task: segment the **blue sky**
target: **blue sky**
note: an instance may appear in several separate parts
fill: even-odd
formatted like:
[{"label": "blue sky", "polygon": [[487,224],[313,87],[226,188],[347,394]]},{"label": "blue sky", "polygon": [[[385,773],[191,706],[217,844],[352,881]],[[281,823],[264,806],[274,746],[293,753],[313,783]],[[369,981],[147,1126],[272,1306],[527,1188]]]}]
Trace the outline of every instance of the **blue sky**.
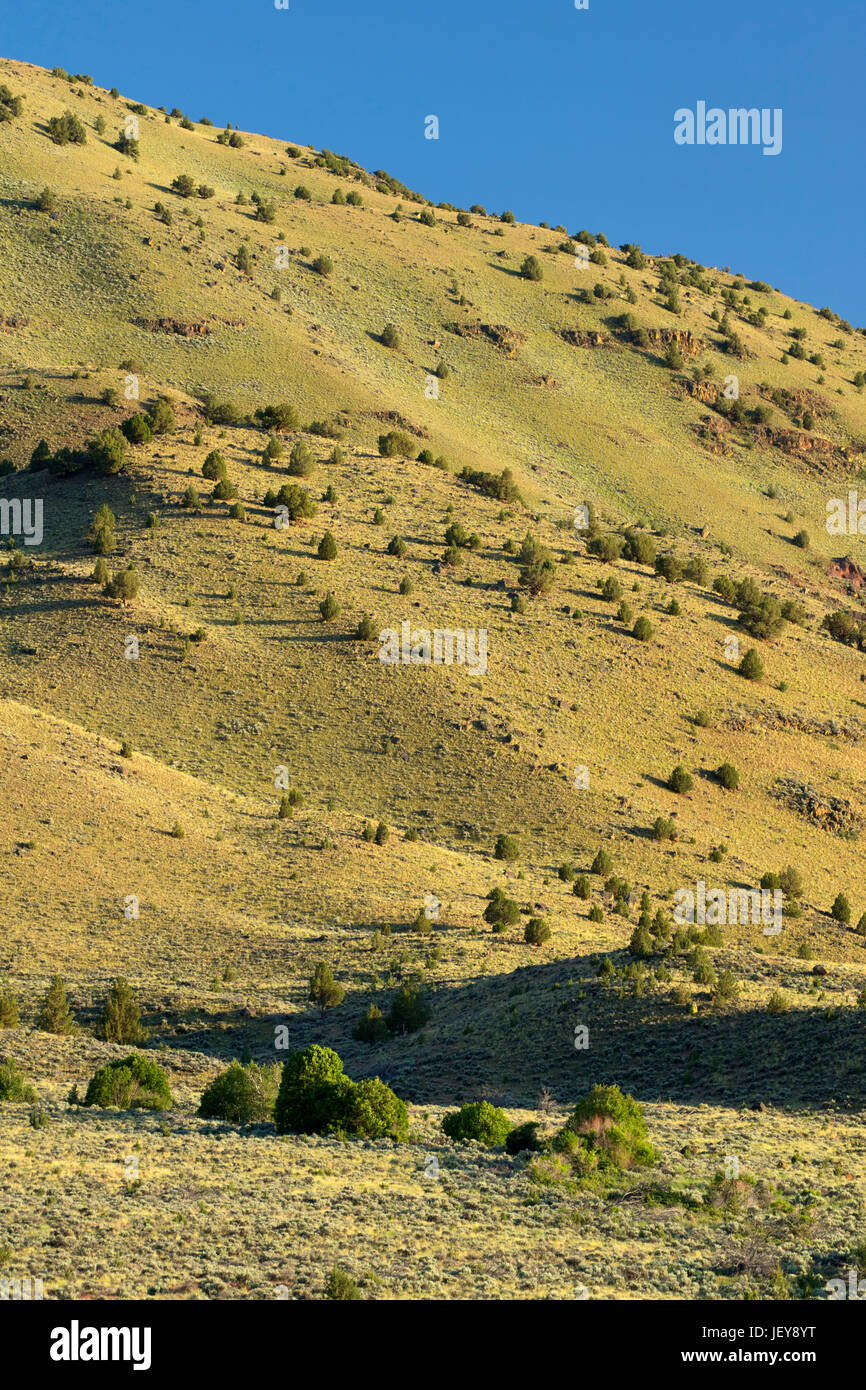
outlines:
[{"label": "blue sky", "polygon": [[[146,6],[107,0],[46,0],[13,9],[7,0],[0,49],[5,56],[92,74],[95,81],[146,102],[350,155],[368,168],[383,168],[436,201],[513,208],[519,219],[603,231],[612,242],[638,241],[649,251],[681,251],[708,265],[727,265],[817,306],[827,304],[857,325],[866,324],[866,293],[861,250],[864,203],[863,55],[866,50],[866,7],[849,0],[732,0],[712,7],[689,0],[589,0],[589,9],[576,11],[573,0],[291,0],[288,10],[277,10],[272,0],[148,0]],[[764,156],[759,146],[676,146],[673,111],[700,102],[719,107],[782,108],[783,146],[779,156]],[[425,116],[439,117],[439,140],[424,139]]]}]

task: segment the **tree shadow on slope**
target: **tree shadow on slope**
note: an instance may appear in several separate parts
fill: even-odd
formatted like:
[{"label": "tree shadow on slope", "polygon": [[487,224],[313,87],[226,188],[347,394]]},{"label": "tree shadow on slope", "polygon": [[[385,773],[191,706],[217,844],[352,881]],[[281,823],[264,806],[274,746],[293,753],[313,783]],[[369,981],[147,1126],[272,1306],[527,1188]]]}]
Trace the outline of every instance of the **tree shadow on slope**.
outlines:
[{"label": "tree shadow on slope", "polygon": [[[527,967],[431,994],[432,1018],[421,1032],[370,1046],[353,1041],[347,1021],[343,1040],[334,1044],[351,1071],[388,1074],[401,1095],[418,1103],[451,1103],[485,1094],[488,1099],[534,1107],[541,1089],[547,1085],[556,1100],[567,1105],[597,1082],[618,1084],[641,1100],[748,1107],[762,1104],[789,1109],[828,1107],[855,1112],[866,1104],[866,1069],[862,1060],[866,1013],[849,1006],[835,1012],[818,1006],[773,1016],[762,1009],[712,1006],[706,993],[696,995],[698,1014],[672,1000],[667,988],[652,994],[619,996],[591,974],[585,958]],[[579,1051],[574,1044],[578,1024],[589,1028],[589,1048]],[[372,1000],[385,1013],[390,991]],[[357,1012],[348,998],[336,1015]]]}]

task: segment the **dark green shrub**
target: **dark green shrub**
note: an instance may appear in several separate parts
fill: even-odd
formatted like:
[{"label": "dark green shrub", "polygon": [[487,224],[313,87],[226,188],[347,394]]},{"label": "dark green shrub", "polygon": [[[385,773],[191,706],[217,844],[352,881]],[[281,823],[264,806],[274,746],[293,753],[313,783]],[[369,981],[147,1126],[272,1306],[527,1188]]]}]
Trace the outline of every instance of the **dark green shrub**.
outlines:
[{"label": "dark green shrub", "polygon": [[692,557],[685,563],[683,574],[685,579],[700,586],[706,586],[708,579],[708,568],[705,560],[701,557]]},{"label": "dark green shrub", "polygon": [[316,515],[317,509],[316,504],[310,496],[308,491],[297,484],[285,484],[280,490],[275,499],[277,504],[286,508],[290,522],[302,519],[310,519]]},{"label": "dark green shrub", "polygon": [[505,1141],[506,1151],[512,1155],[525,1151],[536,1152],[542,1148],[542,1143],[538,1135],[538,1123],[530,1121],[510,1130],[506,1136]]},{"label": "dark green shrub", "polygon": [[51,117],[47,123],[48,134],[54,143],[63,146],[69,144],[85,145],[86,141],[86,130],[83,124],[75,114],[68,110],[60,116]]},{"label": "dark green shrub", "polygon": [[422,986],[416,982],[408,981],[398,989],[392,1000],[387,1018],[387,1026],[392,1033],[405,1033],[417,1031],[430,1018],[430,1009],[425,997]]},{"label": "dark green shrub", "polygon": [[488,895],[489,900],[483,915],[485,921],[492,925],[496,931],[501,931],[510,926],[516,925],[520,918],[520,912],[518,904],[512,899],[508,898],[502,889],[497,887]]},{"label": "dark green shrub", "polygon": [[406,1140],[408,1133],[408,1116],[405,1105],[386,1084],[377,1077],[351,1083],[344,1097],[344,1107],[340,1127],[341,1133],[370,1139],[389,1138],[399,1142]]},{"label": "dark green shrub", "polygon": [[835,898],[830,910],[830,914],[834,920],[846,925],[851,924],[852,912],[850,903],[846,895],[840,892]]},{"label": "dark green shrub", "polygon": [[166,1075],[156,1061],[139,1053],[134,1053],[125,1058],[113,1061],[98,1069],[89,1083],[83,1104],[87,1106],[94,1105],[104,1108],[166,1110],[171,1109],[172,1099]]},{"label": "dark green shrub", "polygon": [[612,872],[613,866],[613,861],[609,853],[600,847],[592,863],[590,871],[595,874],[608,875]]},{"label": "dark green shrub", "polygon": [[153,438],[153,433],[149,419],[144,413],[140,412],[129,417],[123,421],[120,427],[123,434],[130,443],[138,445],[150,442]]},{"label": "dark green shrub", "polygon": [[345,990],[334,978],[330,967],[324,962],[318,962],[314,968],[314,972],[311,978],[308,998],[319,1007],[323,1017],[327,1009],[337,1006],[343,1001]]},{"label": "dark green shrub", "polygon": [[227,468],[225,458],[216,450],[211,450],[207,456],[202,467],[202,477],[217,482],[223,480],[227,477]]},{"label": "dark green shrub", "polygon": [[22,113],[24,100],[22,96],[14,96],[10,88],[3,83],[0,87],[0,124],[9,122]]},{"label": "dark green shrub", "polygon": [[497,837],[494,849],[494,858],[508,862],[514,862],[519,857],[519,846],[517,840],[511,836],[506,834],[502,834]]},{"label": "dark green shrub", "polygon": [[646,958],[653,954],[654,946],[653,939],[647,926],[638,925],[633,932],[629,942],[628,948],[631,955],[640,959]]},{"label": "dark green shrub", "polygon": [[331,1049],[314,1044],[301,1051],[290,1052],[284,1064],[274,1111],[274,1121],[278,1133],[322,1133],[338,1127],[345,1108],[345,1094],[351,1083],[344,1073],[341,1058]]},{"label": "dark green shrub", "polygon": [[684,568],[683,563],[677,556],[670,554],[656,556],[655,565],[655,572],[665,579],[670,583],[680,582],[684,576]]},{"label": "dark green shrub", "polygon": [[43,1000],[36,1021],[36,1026],[39,1030],[58,1035],[70,1035],[78,1030],[67,1001],[65,986],[60,975],[55,975]]},{"label": "dark green shrub", "polygon": [[243,1065],[237,1060],[233,1060],[229,1067],[218,1075],[203,1091],[197,1114],[202,1118],[223,1120],[232,1124],[241,1125],[265,1122],[272,1118],[278,1089],[280,1068],[278,1064],[262,1067],[253,1062]]},{"label": "dark green shrub", "polygon": [[168,401],[164,399],[160,399],[153,405],[148,413],[149,422],[154,435],[162,435],[174,433],[176,424],[173,412]]},{"label": "dark green shrub", "polygon": [[640,1106],[632,1096],[622,1093],[619,1087],[598,1085],[578,1103],[564,1128],[576,1137],[579,1144],[597,1157],[598,1167],[603,1171],[614,1171],[649,1165],[655,1163],[655,1153],[647,1137],[645,1124]]},{"label": "dark green shrub", "polygon": [[[283,402],[255,409],[255,419],[265,429],[281,433],[297,429],[299,425],[299,418],[296,410],[291,404]],[[224,421],[215,421],[215,423],[232,423]]]},{"label": "dark green shrub", "polygon": [[522,277],[531,281],[541,281],[543,278],[543,270],[538,258],[533,255],[527,255],[522,263],[520,272]]},{"label": "dark green shrub", "polygon": [[116,522],[114,515],[104,502],[96,512],[91,523],[87,537],[95,553],[102,555],[108,555],[113,553],[115,546],[115,538],[114,529]]},{"label": "dark green shrub", "polygon": [[654,634],[654,630],[647,617],[641,616],[636,621],[632,630],[632,634],[637,640],[644,641],[650,641]]},{"label": "dark green shrub", "polygon": [[119,429],[111,427],[89,441],[86,450],[88,462],[99,472],[105,475],[113,475],[122,472],[126,463],[126,448],[124,438]]},{"label": "dark green shrub", "polygon": [[19,1022],[19,1009],[18,1000],[14,993],[7,988],[0,987],[0,1028],[10,1028],[17,1027]]},{"label": "dark green shrub", "polygon": [[336,558],[338,551],[337,544],[332,532],[328,530],[324,534],[317,548],[317,557],[321,560],[326,561],[330,561]]},{"label": "dark green shrub", "polygon": [[371,1003],[352,1032],[352,1036],[357,1040],[373,1043],[381,1041],[388,1036],[388,1026],[380,1010]]},{"label": "dark green shrub", "polygon": [[620,559],[624,548],[624,541],[621,536],[613,534],[595,535],[588,540],[587,550],[605,563],[612,563]]},{"label": "dark green shrub", "polygon": [[762,679],[764,674],[764,666],[758,653],[755,648],[749,648],[742,658],[738,668],[740,674],[750,681]]},{"label": "dark green shrub", "polygon": [[656,560],[656,553],[654,541],[649,534],[629,528],[624,534],[625,548],[625,557],[630,560],[643,566],[654,567]]},{"label": "dark green shrub", "polygon": [[341,610],[341,606],[332,593],[328,593],[320,602],[318,606],[321,616],[324,621],[332,621],[338,616]]},{"label": "dark green shrub", "polygon": [[0,1063],[0,1102],[25,1103],[35,1103],[37,1098],[34,1088],[25,1082],[14,1059],[2,1059]]},{"label": "dark green shrub", "polygon": [[140,1011],[131,987],[126,979],[118,976],[112,983],[97,1025],[97,1036],[107,1041],[124,1044],[138,1045],[145,1040],[145,1033],[140,1020]]},{"label": "dark green shrub", "polygon": [[[783,630],[785,621],[781,604],[773,595],[759,593],[753,596],[750,591],[748,598],[738,597],[738,606],[740,610],[737,623],[753,636],[762,639],[772,638]],[[741,584],[740,591],[745,587]]]},{"label": "dark green shrub", "polygon": [[542,945],[550,939],[551,930],[548,922],[543,917],[531,917],[525,927],[524,939],[527,944],[534,945]]},{"label": "dark green shrub", "polygon": [[329,1275],[325,1285],[324,1298],[330,1301],[357,1301],[362,1299],[362,1295],[354,1279],[339,1265],[335,1265]]},{"label": "dark green shrub", "polygon": [[725,789],[732,790],[738,789],[739,783],[739,773],[732,763],[724,762],[717,770],[716,775],[719,782]]},{"label": "dark green shrub", "polygon": [[399,332],[394,324],[388,322],[385,326],[380,336],[381,344],[388,348],[395,350],[399,350],[401,343]]},{"label": "dark green shrub", "polygon": [[315,467],[315,460],[312,451],[307,443],[302,440],[297,440],[293,446],[289,458],[288,473],[293,476],[307,477],[312,473]]},{"label": "dark green shrub", "polygon": [[678,835],[677,827],[675,821],[669,818],[660,816],[655,819],[652,829],[652,835],[655,840],[663,841],[666,840],[675,841]]},{"label": "dark green shrub", "polygon": [[541,561],[534,562],[521,568],[518,582],[534,596],[538,596],[548,593],[553,586],[556,571],[552,559],[548,558]]},{"label": "dark green shrub", "polygon": [[181,197],[186,198],[195,196],[197,187],[195,180],[190,175],[184,174],[180,174],[173,179],[170,186],[172,191]]},{"label": "dark green shrub", "polygon": [[460,1110],[450,1113],[443,1117],[442,1128],[445,1134],[454,1141],[464,1142],[473,1141],[490,1146],[503,1146],[512,1127],[505,1112],[485,1101],[465,1104]]},{"label": "dark green shrub", "polygon": [[695,983],[712,988],[716,983],[716,975],[710,959],[706,952],[702,950],[694,952],[693,963],[693,979]]},{"label": "dark green shrub", "polygon": [[738,998],[740,987],[732,971],[727,968],[719,975],[713,991],[714,1001],[718,1003],[731,1002]]},{"label": "dark green shrub", "polygon": [[[50,214],[57,212],[59,205],[55,194],[47,185],[37,196],[34,202],[34,206],[38,211]],[[0,119],[2,119],[2,104],[0,104]]]},{"label": "dark green shrub", "polygon": [[400,431],[390,431],[378,437],[378,446],[380,457],[398,457],[411,458],[415,449],[415,440],[409,435]]},{"label": "dark green shrub", "polygon": [[125,569],[117,571],[103,587],[103,593],[108,597],[126,603],[134,600],[138,595],[140,588],[140,578],[134,564]]},{"label": "dark green shrub", "polygon": [[575,896],[583,900],[588,900],[591,896],[591,887],[588,879],[585,874],[580,874],[575,880],[572,891]]},{"label": "dark green shrub", "polygon": [[692,790],[694,784],[693,777],[687,771],[683,765],[677,765],[673,770],[668,778],[667,785],[668,789],[676,793],[684,793]]}]

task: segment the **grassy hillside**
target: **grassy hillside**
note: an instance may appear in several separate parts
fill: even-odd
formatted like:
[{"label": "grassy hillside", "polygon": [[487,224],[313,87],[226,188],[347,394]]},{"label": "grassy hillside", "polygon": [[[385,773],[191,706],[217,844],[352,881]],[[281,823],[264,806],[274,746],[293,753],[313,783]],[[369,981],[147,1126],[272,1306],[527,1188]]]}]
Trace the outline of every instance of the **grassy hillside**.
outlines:
[{"label": "grassy hillside", "polygon": [[[54,1295],[132,1296],[317,1297],[335,1260],[354,1270],[367,1297],[572,1297],[576,1280],[598,1297],[799,1297],[855,1256],[864,1183],[847,1157],[862,1116],[866,936],[863,652],[823,626],[828,613],[853,612],[866,647],[861,536],[827,534],[826,503],[866,484],[866,340],[861,330],[743,275],[474,211],[438,207],[347,160],[245,131],[221,144],[221,130],[19,62],[2,61],[0,81],[24,102],[0,134],[0,499],[44,502],[42,545],[12,541],[0,564],[0,809],[5,827],[0,982],[19,999],[20,1022],[0,1032],[0,1054],[18,1059],[49,1122],[31,1132],[26,1104],[0,1107],[0,1152],[13,1180],[4,1199],[2,1259],[45,1273]],[[411,1144],[245,1133],[195,1117],[200,1090],[233,1055],[275,1061],[275,1031],[286,1025],[294,1048],[319,1041],[339,1051],[351,1076],[382,1075],[410,1105]],[[439,1128],[445,1110],[482,1097],[550,1130],[594,1083],[619,1084],[644,1104],[659,1164],[602,1194],[520,1157],[450,1143]],[[69,1089],[124,1049],[93,1034],[105,990],[118,974],[131,981],[177,1101],[166,1119],[67,1104]],[[803,877],[775,937],[744,923],[697,940],[656,933],[645,951],[634,939],[640,913],[672,915],[676,891],[696,885],[751,889],[789,864]],[[382,664],[378,633],[410,626],[487,633],[487,667]],[[70,1211],[116,1206],[121,1158],[133,1144],[146,1155],[132,1259],[118,1217],[113,1254],[98,1262]],[[422,982],[431,1016],[421,1029],[365,1044],[352,1032],[371,1001],[384,1010],[404,981]],[[117,472],[85,459],[88,442],[162,401],[173,427],[125,447]],[[131,603],[104,595],[87,529],[103,504],[116,520],[105,563],[111,573],[133,565],[141,587]],[[452,1234],[419,1255],[431,1198],[424,1162],[436,1150],[444,1167]],[[68,1040],[34,1026],[50,977],[62,973],[82,1032]],[[758,586],[790,615],[759,627],[721,581]],[[629,531],[688,568],[684,578],[639,557],[602,558]],[[317,513],[278,529],[273,494],[294,483],[307,490]],[[346,997],[321,1017],[308,982],[318,961],[329,963]],[[519,903],[520,922],[496,933],[482,916],[495,886]],[[760,1193],[713,1188],[713,1173],[734,1152]],[[239,1203],[248,1212],[228,1276],[214,1267]],[[276,1215],[266,1192],[282,1162],[295,1182],[290,1207]],[[237,496],[218,500],[202,467],[218,451]],[[212,1191],[222,1143],[231,1142],[237,1189]],[[86,140],[55,144],[50,122],[70,111]],[[53,1165],[39,1208],[28,1203],[36,1157]],[[540,947],[524,942],[525,921],[542,916],[552,934]],[[139,124],[133,154],[114,147],[129,117]],[[753,646],[764,677],[746,680],[737,664]],[[446,529],[456,522],[473,541],[446,554]],[[304,1217],[310,1186],[334,1218]],[[516,837],[514,861],[493,856],[499,835]],[[478,1226],[451,1220],[485,1196]],[[293,475],[289,457],[301,444],[315,461]],[[427,931],[415,919],[432,895],[440,906]],[[284,819],[276,814],[287,786],[302,793]],[[388,457],[378,443],[391,430],[408,437]],[[287,403],[282,429],[255,413]],[[677,764],[693,777],[685,792],[668,785]],[[850,900],[850,921],[830,913],[838,893]],[[525,536],[544,549],[534,578]],[[334,559],[317,555],[326,531],[337,541]],[[615,1233],[622,1264],[599,1258]],[[381,821],[391,832],[380,845],[363,834]],[[739,773],[735,790],[718,781],[725,762]],[[331,593],[340,611],[326,621],[318,605]],[[574,874],[589,875],[590,896],[575,896]],[[612,868],[589,873],[601,846]]]}]

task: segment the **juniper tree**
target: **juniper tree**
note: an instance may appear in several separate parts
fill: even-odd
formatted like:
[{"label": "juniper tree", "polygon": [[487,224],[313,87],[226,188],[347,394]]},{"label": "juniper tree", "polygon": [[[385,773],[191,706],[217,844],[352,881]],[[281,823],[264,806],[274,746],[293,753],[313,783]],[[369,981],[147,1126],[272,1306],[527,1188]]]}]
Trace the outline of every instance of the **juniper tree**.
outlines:
[{"label": "juniper tree", "polygon": [[36,1021],[36,1026],[39,1030],[58,1035],[70,1035],[78,1030],[67,1001],[65,986],[60,974],[54,976],[47,992],[43,999]]},{"label": "juniper tree", "polygon": [[324,1016],[326,1010],[340,1004],[344,996],[345,991],[339,983],[335,981],[330,967],[324,962],[318,962],[310,980],[309,999],[320,1007],[321,1015]]},{"label": "juniper tree", "polygon": [[145,1034],[140,1021],[140,1011],[131,987],[125,978],[117,977],[111,984],[97,1027],[97,1035],[106,1041],[130,1044],[137,1044],[144,1041]]}]

